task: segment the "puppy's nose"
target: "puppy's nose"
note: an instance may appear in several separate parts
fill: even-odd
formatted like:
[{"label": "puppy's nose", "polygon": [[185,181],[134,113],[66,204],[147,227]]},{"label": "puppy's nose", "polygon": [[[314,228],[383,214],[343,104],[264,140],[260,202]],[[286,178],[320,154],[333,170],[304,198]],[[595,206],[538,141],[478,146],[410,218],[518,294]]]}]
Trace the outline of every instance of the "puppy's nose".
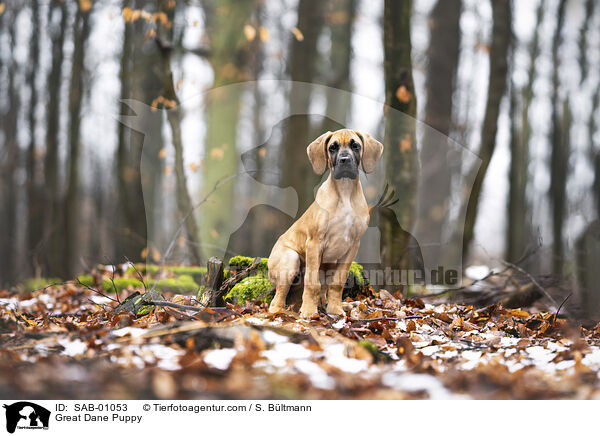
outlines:
[{"label": "puppy's nose", "polygon": [[346,155],[340,155],[338,159],[338,161],[341,165],[342,164],[350,163],[351,157],[352,156]]}]

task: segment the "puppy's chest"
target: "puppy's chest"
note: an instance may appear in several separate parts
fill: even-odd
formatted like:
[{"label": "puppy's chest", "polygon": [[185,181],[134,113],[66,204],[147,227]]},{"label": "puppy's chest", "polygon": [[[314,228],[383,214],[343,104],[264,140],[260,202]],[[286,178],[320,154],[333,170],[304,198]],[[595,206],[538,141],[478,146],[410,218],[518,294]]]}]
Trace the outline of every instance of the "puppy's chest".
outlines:
[{"label": "puppy's chest", "polygon": [[335,262],[340,259],[357,244],[367,228],[368,224],[368,216],[364,216],[357,214],[353,208],[348,205],[343,205],[335,210],[335,215],[330,219],[325,238],[325,245],[323,253],[323,262]]}]

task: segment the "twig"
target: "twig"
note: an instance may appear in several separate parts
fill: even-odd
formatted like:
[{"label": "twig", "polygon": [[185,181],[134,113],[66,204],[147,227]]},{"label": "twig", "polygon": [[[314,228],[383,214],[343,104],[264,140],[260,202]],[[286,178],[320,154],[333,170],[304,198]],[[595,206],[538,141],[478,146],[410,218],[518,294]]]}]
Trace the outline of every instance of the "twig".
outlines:
[{"label": "twig", "polygon": [[143,276],[138,270],[134,263],[130,261],[128,257],[126,255],[125,257],[126,261],[130,264],[138,276],[144,288],[144,293],[148,292],[147,291],[145,280]]},{"label": "twig", "polygon": [[[80,286],[82,286],[91,291],[98,294],[99,295],[109,299],[118,303],[119,303],[119,301],[106,295],[103,293],[83,283],[77,277],[77,281]],[[92,303],[99,305],[99,304],[96,303],[92,301]]]},{"label": "twig", "polygon": [[204,311],[206,309],[210,309],[216,311],[231,310],[226,307],[200,307],[180,304],[166,301],[158,300],[150,300],[145,303],[157,306],[162,306],[171,307],[183,310],[188,310],[198,312]]},{"label": "twig", "polygon": [[400,321],[406,319],[422,319],[423,317],[419,315],[412,315],[410,316],[405,316],[404,318],[388,317],[382,317],[359,319],[352,318],[348,318],[348,321],[353,322],[364,322],[385,321]]},{"label": "twig", "polygon": [[553,324],[555,323],[558,317],[559,313],[561,309],[568,299],[572,296],[573,292],[571,292],[563,301],[559,306],[555,314],[554,315],[552,323]]},{"label": "twig", "polygon": [[223,177],[217,181],[211,190],[206,194],[204,198],[190,209],[184,216],[180,221],[179,225],[174,234],[167,248],[162,256],[162,261],[157,275],[157,279],[150,289],[150,292],[154,291],[160,277],[165,267],[167,258],[169,257],[174,247],[179,235],[184,228],[186,220],[189,218],[194,211],[206,202],[207,202],[209,197],[221,186],[221,184],[232,178],[237,176],[237,174]]},{"label": "twig", "polygon": [[510,268],[513,268],[520,272],[528,277],[531,282],[548,298],[556,305],[557,303],[551,295],[547,292],[545,288],[541,286],[537,280],[528,272],[524,270],[524,269],[517,265],[504,260],[501,260],[502,263],[506,265]]},{"label": "twig", "polygon": [[[448,293],[457,292],[467,289],[480,282],[485,281],[491,277],[496,276],[500,276],[507,272],[511,267],[507,265],[503,270],[499,271],[490,270],[490,272],[483,277],[479,279],[474,279],[470,284],[461,286],[461,287],[449,289],[436,293],[430,294],[418,294],[413,296],[421,299],[428,298],[432,298],[443,295]],[[523,262],[535,253],[539,249],[539,245],[533,249],[530,250],[526,249],[523,254],[513,265],[517,266]],[[505,261],[500,260],[501,263]],[[485,251],[486,248],[482,247]]]}]

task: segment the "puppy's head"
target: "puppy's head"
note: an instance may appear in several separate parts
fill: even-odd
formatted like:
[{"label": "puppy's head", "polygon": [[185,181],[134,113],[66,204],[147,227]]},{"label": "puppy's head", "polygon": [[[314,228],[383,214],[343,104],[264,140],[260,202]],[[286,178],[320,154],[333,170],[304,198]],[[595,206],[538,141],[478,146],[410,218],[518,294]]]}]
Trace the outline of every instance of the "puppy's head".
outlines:
[{"label": "puppy's head", "polygon": [[321,175],[329,165],[335,179],[347,178],[354,179],[358,177],[359,164],[365,173],[371,173],[374,169],[383,152],[383,145],[368,134],[348,129],[343,129],[333,132],[328,132],[320,136],[307,147],[307,154],[316,174]]}]

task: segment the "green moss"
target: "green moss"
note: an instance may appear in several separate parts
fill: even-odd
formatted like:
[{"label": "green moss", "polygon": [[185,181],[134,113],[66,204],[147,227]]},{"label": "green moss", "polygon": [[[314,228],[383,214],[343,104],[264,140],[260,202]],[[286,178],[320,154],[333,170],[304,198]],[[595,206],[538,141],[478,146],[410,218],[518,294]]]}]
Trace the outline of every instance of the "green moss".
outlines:
[{"label": "green moss", "polygon": [[202,299],[202,295],[204,291],[205,287],[205,285],[201,285],[198,289],[197,293],[196,294],[196,298],[197,300],[201,300]]},{"label": "green moss", "polygon": [[351,274],[352,275],[356,284],[357,285],[362,288],[365,284],[365,282],[363,274],[363,266],[355,262],[352,262],[349,271],[349,278]]},{"label": "green moss", "polygon": [[[235,270],[239,270],[244,269],[250,266],[255,258],[250,257],[240,256],[233,256],[229,261],[230,269]],[[268,258],[262,258],[257,268],[257,270],[265,272],[267,271]]]},{"label": "green moss", "polygon": [[358,344],[367,350],[373,357],[377,358],[379,354],[379,351],[377,347],[374,343],[369,340],[365,339],[358,341]]},{"label": "green moss", "polygon": [[272,300],[275,292],[275,288],[272,282],[270,282],[263,272],[250,276],[235,285],[224,298],[226,300],[230,300],[238,304],[243,304],[247,301],[252,300],[259,300],[268,303]]},{"label": "green moss", "polygon": [[151,279],[148,280],[148,287],[152,287],[156,283],[155,289],[162,292],[169,291],[179,293],[195,293],[199,287],[197,283],[192,279],[186,279],[182,280],[178,277],[176,278],[166,278],[158,280],[158,281]]},{"label": "green moss", "polygon": [[173,266],[164,268],[169,272],[171,272],[177,275],[202,276],[206,275],[207,270],[206,267],[194,266]]},{"label": "green moss", "polygon": [[108,278],[103,278],[101,283],[102,289],[106,292],[114,292],[117,290],[121,291],[122,290],[130,288],[137,289],[143,289],[144,287],[143,283],[139,280],[134,278],[122,277],[118,277],[114,279],[114,287],[112,280]]},{"label": "green moss", "polygon": [[37,290],[42,289],[51,285],[56,284],[61,284],[63,281],[59,278],[50,278],[40,277],[38,278],[33,278],[25,279],[21,284],[20,288],[27,292],[29,292]]},{"label": "green moss", "polygon": [[94,280],[93,276],[89,275],[81,275],[77,277],[78,284],[79,283],[84,286],[87,286],[92,287],[94,284]]}]

